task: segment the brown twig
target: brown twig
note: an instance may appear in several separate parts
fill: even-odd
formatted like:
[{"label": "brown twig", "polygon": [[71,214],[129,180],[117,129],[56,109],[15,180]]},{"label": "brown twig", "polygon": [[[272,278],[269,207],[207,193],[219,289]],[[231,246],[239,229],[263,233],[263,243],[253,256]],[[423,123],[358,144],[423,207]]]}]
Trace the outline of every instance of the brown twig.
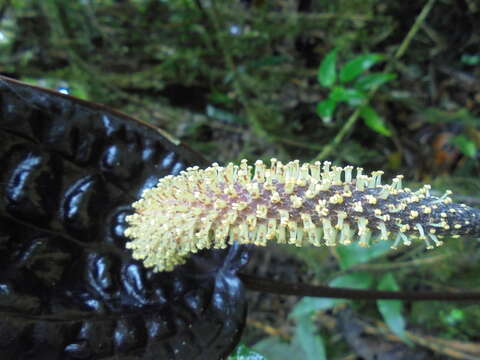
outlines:
[{"label": "brown twig", "polygon": [[338,288],[327,286],[317,286],[299,283],[290,283],[259,277],[239,272],[239,276],[245,286],[248,290],[259,291],[284,295],[336,298],[359,300],[367,300],[390,299],[418,301],[429,301],[433,300],[450,301],[480,301],[480,292],[461,292],[457,293],[449,292],[411,292],[368,290],[363,290],[347,288]]}]

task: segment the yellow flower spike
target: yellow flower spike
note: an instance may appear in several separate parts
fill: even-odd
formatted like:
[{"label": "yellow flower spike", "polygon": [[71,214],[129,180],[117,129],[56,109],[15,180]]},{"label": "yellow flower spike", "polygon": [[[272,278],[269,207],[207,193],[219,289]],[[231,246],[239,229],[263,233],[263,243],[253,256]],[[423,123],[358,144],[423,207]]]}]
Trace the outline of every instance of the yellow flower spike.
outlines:
[{"label": "yellow flower spike", "polygon": [[425,242],[427,248],[441,245],[443,236],[457,237],[466,235],[479,237],[480,231],[480,210],[452,202],[449,191],[441,197],[431,197],[428,184],[416,192],[402,187],[402,176],[397,176],[389,186],[381,184],[382,171],[373,171],[370,176],[365,175],[362,168],[332,166],[330,162],[302,164],[297,160],[284,164],[273,158],[269,166],[258,160],[252,168],[244,159],[240,165],[228,164],[225,168],[215,164],[204,170],[194,167],[188,169],[175,176],[161,178],[156,187],[145,191],[141,199],[133,204],[136,213],[127,217],[128,227],[124,234],[131,239],[125,246],[133,251],[133,258],[141,260],[155,271],[168,271],[185,262],[187,257],[201,249],[223,248],[235,241],[244,244],[252,243],[263,247],[270,240],[302,246],[308,243],[313,246],[347,244],[355,241],[363,246],[369,246],[372,242],[384,240],[395,240],[392,247],[396,248],[400,244],[409,245],[414,238]]}]

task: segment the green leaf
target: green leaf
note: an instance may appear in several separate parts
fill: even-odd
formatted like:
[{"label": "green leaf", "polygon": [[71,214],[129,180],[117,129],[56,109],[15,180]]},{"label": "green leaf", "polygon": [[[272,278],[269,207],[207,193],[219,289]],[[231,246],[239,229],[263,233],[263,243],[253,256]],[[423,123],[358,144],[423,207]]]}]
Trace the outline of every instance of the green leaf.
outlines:
[{"label": "green leaf", "polygon": [[458,147],[463,154],[467,156],[472,158],[476,158],[477,150],[477,148],[475,142],[469,139],[464,135],[460,135],[453,137],[450,141],[450,142]]},{"label": "green leaf", "polygon": [[312,297],[303,297],[293,308],[289,317],[296,318],[310,314],[317,311],[321,311],[329,309],[334,307],[339,304],[347,302],[347,300],[343,299],[324,298]]},{"label": "green leaf", "polygon": [[[290,317],[295,318],[299,318],[303,316],[311,315],[315,312],[332,308],[339,304],[348,302],[348,300],[343,299],[308,297],[304,297],[295,305],[290,314]],[[340,276],[332,280],[329,285],[333,287],[342,287],[358,289],[366,289],[370,288],[373,282],[373,278],[371,274],[363,272],[357,272]]]},{"label": "green leaf", "polygon": [[365,124],[370,128],[376,132],[382,135],[387,136],[391,136],[391,132],[386,126],[383,119],[382,119],[372,107],[367,105],[362,107],[360,111],[360,115],[363,119]]},{"label": "green leaf", "polygon": [[[405,335],[405,320],[402,314],[403,306],[403,302],[400,300],[377,300],[377,306],[385,321],[388,326],[394,333],[405,341],[408,342],[408,341]],[[378,290],[394,291],[398,291],[400,289],[392,273],[388,271],[382,278],[378,286]]]},{"label": "green leaf", "polygon": [[464,108],[459,109],[453,112],[451,111],[446,111],[436,108],[431,107],[420,112],[422,118],[429,122],[434,123],[453,123],[457,124],[460,123],[464,125],[475,127],[480,123],[480,117],[473,116],[468,109]]},{"label": "green leaf", "polygon": [[254,351],[242,344],[240,344],[228,358],[228,360],[267,360],[267,358],[260,354]]},{"label": "green leaf", "polygon": [[465,312],[460,309],[451,309],[450,311],[446,312],[442,312],[440,318],[442,322],[448,325],[453,326],[454,326],[461,322],[465,319]]},{"label": "green leaf", "polygon": [[382,255],[389,251],[392,243],[389,241],[380,241],[373,244],[369,247],[362,247],[356,242],[347,246],[341,245],[337,247],[337,252],[339,256],[340,267],[344,270],[348,269],[355,265],[362,263],[365,263],[374,258]]},{"label": "green leaf", "polygon": [[340,86],[335,86],[332,90],[329,96],[329,100],[330,99],[337,102],[346,102],[350,105],[355,106],[361,105],[365,101],[366,95],[362,92],[358,90],[349,88],[345,88]]},{"label": "green leaf", "polygon": [[[301,359],[312,360],[327,360],[324,342],[321,336],[317,334],[316,335],[317,329],[310,316],[303,316],[297,319],[297,324],[294,337],[293,342],[294,343],[298,344],[303,351],[304,356],[300,357]],[[298,356],[295,358],[299,358]]]},{"label": "green leaf", "polygon": [[328,285],[335,287],[342,287],[358,289],[369,289],[373,282],[373,278],[370,273],[362,272],[356,272],[354,273],[348,274],[340,276],[332,280]]},{"label": "green leaf", "polygon": [[227,123],[242,123],[246,122],[243,119],[232,113],[221,109],[210,104],[207,104],[206,109],[206,115],[211,118]]},{"label": "green leaf", "polygon": [[357,57],[348,62],[340,69],[340,73],[339,77],[341,83],[345,83],[350,81],[354,79],[363,72],[382,60],[384,60],[384,56],[377,54],[365,54]]},{"label": "green leaf", "polygon": [[474,66],[480,64],[480,54],[471,55],[469,54],[463,54],[461,58],[461,62],[467,65],[471,65]]},{"label": "green leaf", "polygon": [[72,86],[70,93],[70,95],[81,99],[87,100],[89,99],[89,95],[88,91],[85,86],[84,86],[81,84],[77,84],[74,86]]},{"label": "green leaf", "polygon": [[301,351],[299,344],[290,344],[284,341],[277,337],[268,337],[256,343],[253,347],[253,350],[265,355],[268,359],[277,360],[290,360],[297,359],[298,355]]},{"label": "green leaf", "polygon": [[357,89],[361,91],[368,91],[378,87],[396,78],[396,74],[390,73],[373,73],[371,74],[367,74],[357,79],[354,86]]},{"label": "green leaf", "polygon": [[262,67],[279,65],[280,64],[287,62],[289,58],[286,56],[279,56],[274,55],[270,56],[266,56],[259,59],[252,60],[252,61],[247,64],[247,68],[250,69],[258,69]]},{"label": "green leaf", "polygon": [[317,75],[318,82],[323,86],[329,88],[335,83],[336,79],[336,56],[337,50],[332,50],[325,56],[319,67]]},{"label": "green leaf", "polygon": [[337,102],[331,99],[327,99],[317,104],[316,111],[317,115],[321,117],[324,122],[329,123],[331,122]]},{"label": "green leaf", "polygon": [[233,99],[231,98],[226,94],[222,92],[216,91],[214,90],[208,97],[211,101],[218,104],[223,103],[232,103],[233,101]]}]

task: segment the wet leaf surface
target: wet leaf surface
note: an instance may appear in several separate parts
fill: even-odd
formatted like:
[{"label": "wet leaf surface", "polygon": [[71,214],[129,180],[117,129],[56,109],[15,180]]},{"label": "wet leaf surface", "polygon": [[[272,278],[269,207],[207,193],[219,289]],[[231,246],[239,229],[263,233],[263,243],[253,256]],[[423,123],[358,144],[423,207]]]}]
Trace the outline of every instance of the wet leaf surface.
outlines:
[{"label": "wet leaf surface", "polygon": [[246,261],[246,252],[237,246],[224,251],[204,251],[195,256],[186,264],[169,273],[154,273],[132,258],[125,248],[125,216],[131,213],[130,204],[138,198],[144,189],[155,185],[159,178],[169,174],[176,174],[191,164],[202,164],[202,158],[182,145],[176,146],[159,134],[156,129],[98,105],[71,98],[54,92],[0,79],[0,154],[1,158],[0,241],[0,359],[223,359],[236,345],[243,329],[246,311],[243,288],[235,273]]}]

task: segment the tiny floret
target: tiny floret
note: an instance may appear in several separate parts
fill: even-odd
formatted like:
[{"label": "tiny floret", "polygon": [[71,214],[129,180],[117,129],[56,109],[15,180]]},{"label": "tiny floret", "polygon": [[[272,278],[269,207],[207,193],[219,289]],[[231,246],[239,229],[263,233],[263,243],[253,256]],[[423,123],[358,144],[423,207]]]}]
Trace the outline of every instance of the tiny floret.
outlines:
[{"label": "tiny floret", "polygon": [[125,246],[133,251],[133,257],[143,261],[144,265],[158,271],[170,271],[176,266],[184,263],[190,255],[204,249],[222,249],[235,242],[263,246],[270,240],[300,246],[308,245],[321,246],[347,245],[355,241],[363,247],[378,241],[393,240],[392,248],[397,248],[399,244],[410,245],[416,239],[423,241],[428,249],[442,244],[441,237],[480,236],[480,210],[452,202],[449,190],[441,197],[432,196],[428,184],[416,192],[402,187],[403,176],[398,176],[389,184],[381,184],[382,171],[373,171],[370,176],[365,175],[362,168],[332,166],[330,162],[302,164],[297,160],[284,164],[273,158],[268,166],[258,159],[253,167],[243,159],[239,165],[229,164],[224,167],[215,164],[204,170],[194,167],[186,169],[177,176],[168,176],[161,179],[156,187],[144,191],[142,198],[133,204],[135,213],[127,217],[128,227],[124,234],[131,239]]}]

